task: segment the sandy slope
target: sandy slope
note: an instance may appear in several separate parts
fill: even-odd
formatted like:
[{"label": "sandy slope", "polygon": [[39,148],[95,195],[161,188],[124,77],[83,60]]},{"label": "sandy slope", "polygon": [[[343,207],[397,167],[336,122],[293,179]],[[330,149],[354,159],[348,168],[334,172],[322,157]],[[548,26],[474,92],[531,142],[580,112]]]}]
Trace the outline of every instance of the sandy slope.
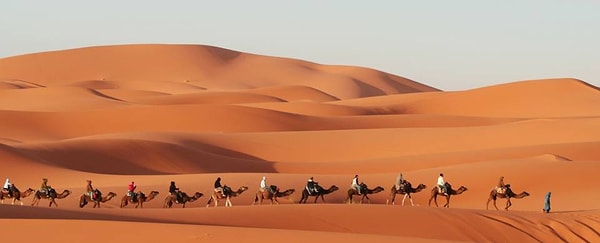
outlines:
[{"label": "sandy slope", "polygon": [[[207,240],[255,242],[277,239],[296,242],[312,239],[319,242],[342,241],[413,242],[459,241],[494,242],[600,242],[597,186],[600,182],[596,174],[600,169],[600,90],[580,80],[562,79],[520,81],[465,91],[444,92],[414,81],[368,68],[324,65],[298,60],[257,55],[207,46],[179,45],[127,45],[96,47],[32,54],[0,59],[0,155],[2,176],[11,178],[20,189],[37,188],[43,176],[59,191],[70,190],[73,194],[57,201],[59,208],[47,209],[48,200],[42,200],[39,207],[30,207],[31,197],[24,198],[25,207],[0,206],[0,226],[19,232],[8,238],[19,241],[32,227],[47,235],[45,241],[125,241],[126,234],[143,231],[148,233],[128,236],[143,241],[182,240]],[[517,192],[526,191],[531,196],[514,200],[510,212],[485,210],[487,197],[501,175]],[[249,186],[250,190],[231,200],[234,208],[205,208],[214,179],[219,176],[231,187]],[[464,185],[469,190],[451,198],[450,209],[427,208],[436,177],[441,171],[455,188]],[[389,198],[389,190],[400,171],[415,186],[422,182],[428,188],[413,195],[413,202],[421,207],[400,206],[401,196],[396,197],[396,205],[384,205]],[[282,198],[280,206],[251,206],[262,175],[282,189],[296,189],[289,198]],[[326,205],[297,204],[306,181],[311,175],[325,187],[336,185],[339,190],[325,196]],[[354,173],[371,188],[382,186],[386,191],[370,195],[371,205],[346,205],[347,191]],[[116,192],[117,197],[103,204],[101,209],[78,209],[78,201],[84,190],[86,178],[105,193]],[[169,183],[172,179],[187,193],[201,192],[205,195],[182,210],[178,204],[172,209],[162,209]],[[144,204],[144,209],[118,208],[130,180],[135,180],[141,192],[160,191],[156,198]],[[553,214],[541,214],[544,194],[552,192]],[[499,198],[498,207],[503,208],[507,200]],[[90,238],[89,228],[101,234]],[[441,207],[446,199],[438,198]]]}]

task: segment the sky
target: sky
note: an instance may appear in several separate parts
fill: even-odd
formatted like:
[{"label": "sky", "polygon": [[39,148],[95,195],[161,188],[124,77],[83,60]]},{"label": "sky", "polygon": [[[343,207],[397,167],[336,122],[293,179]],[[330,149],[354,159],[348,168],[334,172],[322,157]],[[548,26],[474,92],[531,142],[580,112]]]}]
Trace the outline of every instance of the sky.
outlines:
[{"label": "sky", "polygon": [[181,0],[177,1],[136,0],[118,1],[39,0],[35,1],[3,1],[0,5],[0,58],[29,53],[103,45],[159,43],[164,44],[197,44],[214,46],[256,54],[294,58],[323,64],[363,66],[394,74],[447,91],[464,90],[522,80],[569,77],[583,80],[600,87],[600,0],[436,0],[389,0],[370,1],[346,0],[315,0],[293,1],[274,0],[228,1]]}]

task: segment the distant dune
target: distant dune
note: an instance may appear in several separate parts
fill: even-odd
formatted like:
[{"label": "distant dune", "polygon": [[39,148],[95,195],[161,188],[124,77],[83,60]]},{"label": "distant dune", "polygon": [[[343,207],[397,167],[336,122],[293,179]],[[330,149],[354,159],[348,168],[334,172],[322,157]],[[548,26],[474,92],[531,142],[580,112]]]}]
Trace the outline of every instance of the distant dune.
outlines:
[{"label": "distant dune", "polygon": [[[216,240],[222,242],[306,241],[383,242],[600,242],[600,197],[595,193],[600,182],[600,89],[584,81],[570,78],[516,81],[470,90],[446,92],[416,81],[365,67],[324,65],[296,59],[264,56],[202,45],[122,45],[93,47],[31,54],[0,59],[0,158],[3,176],[8,177],[22,192],[29,188],[38,189],[43,177],[58,191],[70,190],[72,194],[56,201],[59,208],[47,208],[49,201],[43,198],[38,207],[31,207],[32,195],[23,199],[24,207],[0,205],[0,226],[16,234],[4,235],[5,240],[18,241],[35,228],[46,242],[84,241],[88,242],[125,241],[125,236],[137,241],[179,241]],[[234,208],[206,206],[216,177],[235,189],[246,185],[250,189],[231,199]],[[279,198],[279,206],[252,206],[263,175],[282,190],[294,189],[292,196]],[[436,208],[430,198],[440,172],[455,189],[465,185],[468,191],[451,197],[449,209]],[[512,205],[506,213],[506,199],[497,199],[498,212],[486,202],[501,175],[516,193],[527,192],[529,197],[511,199]],[[427,188],[412,194],[413,208],[407,198],[402,207],[402,195],[395,196],[395,205],[386,205],[393,185],[399,172],[415,187],[422,182]],[[115,192],[118,196],[101,204],[101,209],[78,208],[88,179],[105,194]],[[351,180],[355,174],[372,189],[380,185],[385,191],[369,195],[371,204],[358,205],[359,197],[353,196],[355,205],[346,205]],[[204,193],[200,199],[169,209],[162,209],[170,181],[175,181],[180,189],[189,194]],[[137,209],[130,205],[121,210],[120,203],[132,179],[147,196],[153,190],[160,194]],[[307,204],[297,204],[310,176],[326,189],[335,184],[339,189],[318,200],[318,206],[312,205],[315,197],[310,197]],[[550,214],[541,213],[546,192],[552,192],[552,209]],[[440,196],[436,199],[440,207],[447,201]],[[102,233],[90,238],[90,228]]]}]

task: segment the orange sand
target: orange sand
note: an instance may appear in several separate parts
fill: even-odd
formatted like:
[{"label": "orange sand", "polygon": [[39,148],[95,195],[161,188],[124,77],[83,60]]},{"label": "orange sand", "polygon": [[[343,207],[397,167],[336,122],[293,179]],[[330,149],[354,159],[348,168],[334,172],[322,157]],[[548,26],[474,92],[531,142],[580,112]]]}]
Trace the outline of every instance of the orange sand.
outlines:
[{"label": "orange sand", "polygon": [[[221,242],[262,242],[276,240],[288,242],[329,242],[339,240],[346,242],[428,242],[451,241],[500,242],[600,242],[600,198],[597,187],[600,183],[600,89],[577,79],[562,79],[519,81],[465,91],[445,92],[411,80],[368,68],[324,65],[298,60],[257,55],[207,46],[179,45],[126,45],[97,47],[31,54],[0,59],[0,146],[1,176],[8,177],[23,191],[28,188],[38,189],[44,176],[57,191],[71,190],[73,194],[57,201],[58,207],[48,208],[46,199],[36,207],[30,207],[32,196],[23,199],[25,206],[0,205],[0,227],[15,234],[4,234],[5,241],[23,241],[32,230],[46,242],[92,242],[217,240]],[[486,210],[486,199],[500,176],[517,192],[527,191],[531,196],[514,200],[510,211]],[[232,199],[233,208],[205,207],[214,179],[219,176],[231,187],[249,186],[250,190]],[[275,206],[251,206],[262,175],[284,190],[292,187],[296,192]],[[464,185],[469,191],[451,198],[450,208],[428,207],[430,193],[440,171],[455,188]],[[391,187],[400,171],[415,186],[420,183],[428,185],[424,191],[413,194],[414,206],[400,206],[401,196],[396,196],[396,205],[386,205]],[[371,188],[381,185],[386,191],[370,195],[371,204],[349,205],[344,203],[351,180],[356,173]],[[335,184],[341,189],[325,196],[326,203],[297,204],[307,178],[312,176],[325,188]],[[100,209],[78,207],[79,198],[84,191],[86,178],[105,193],[116,192],[117,197],[101,205]],[[186,193],[202,192],[205,196],[196,201],[169,209],[161,208],[172,179]],[[132,179],[142,192],[159,191],[159,196],[138,209],[130,205],[122,209],[118,205]],[[552,213],[541,213],[544,195],[552,191]],[[507,200],[499,198],[498,207],[502,209]]]}]

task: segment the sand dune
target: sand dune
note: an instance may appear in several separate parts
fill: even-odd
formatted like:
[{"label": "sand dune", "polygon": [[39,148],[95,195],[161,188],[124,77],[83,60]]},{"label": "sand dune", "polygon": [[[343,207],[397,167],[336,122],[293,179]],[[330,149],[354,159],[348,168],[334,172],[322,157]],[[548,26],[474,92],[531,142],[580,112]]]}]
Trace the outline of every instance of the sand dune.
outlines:
[{"label": "sand dune", "polygon": [[[517,81],[470,90],[447,92],[398,76],[363,67],[324,65],[301,60],[264,56],[202,45],[125,45],[95,47],[30,54],[0,59],[0,158],[3,176],[8,177],[23,191],[28,188],[38,189],[43,177],[58,191],[69,190],[72,194],[56,201],[59,208],[48,208],[48,200],[42,199],[39,206],[31,206],[32,195],[23,199],[24,206],[0,205],[0,226],[18,233],[4,237],[17,242],[33,227],[50,242],[79,241],[95,242],[136,240],[143,241],[164,241],[215,240],[229,242],[259,242],[272,240],[329,242],[339,240],[351,242],[439,242],[600,242],[597,187],[600,168],[600,90],[580,79],[558,79]],[[206,207],[216,176],[233,189],[245,186],[250,188],[230,201],[235,207]],[[416,207],[401,206],[402,196],[396,196],[394,205],[385,205],[398,172],[415,186],[421,183],[427,187],[411,196]],[[451,197],[449,208],[437,208],[430,200],[438,175],[441,171],[454,188],[465,186],[468,191]],[[294,193],[278,200],[281,205],[253,205],[262,175],[282,190],[295,189]],[[527,192],[530,196],[511,200],[513,205],[505,212],[506,199],[497,199],[498,212],[486,201],[501,175],[516,193]],[[78,206],[88,178],[105,194],[112,191],[118,195],[97,209]],[[159,191],[158,196],[137,209],[130,205],[121,210],[120,203],[132,179],[143,192]],[[371,189],[381,185],[385,191],[369,195],[370,204],[358,205],[360,199],[353,196],[354,205],[347,205],[351,179],[356,173]],[[191,195],[198,191],[204,196],[182,208],[178,203],[171,209],[163,209],[170,181],[176,181],[180,189]],[[299,204],[308,177],[313,177],[325,188],[335,185],[340,189],[327,195],[315,205],[313,196],[304,204]],[[552,192],[552,210],[550,214],[541,213],[546,192]],[[439,196],[436,200],[441,207],[447,200]],[[90,239],[89,228],[100,234]]]}]

